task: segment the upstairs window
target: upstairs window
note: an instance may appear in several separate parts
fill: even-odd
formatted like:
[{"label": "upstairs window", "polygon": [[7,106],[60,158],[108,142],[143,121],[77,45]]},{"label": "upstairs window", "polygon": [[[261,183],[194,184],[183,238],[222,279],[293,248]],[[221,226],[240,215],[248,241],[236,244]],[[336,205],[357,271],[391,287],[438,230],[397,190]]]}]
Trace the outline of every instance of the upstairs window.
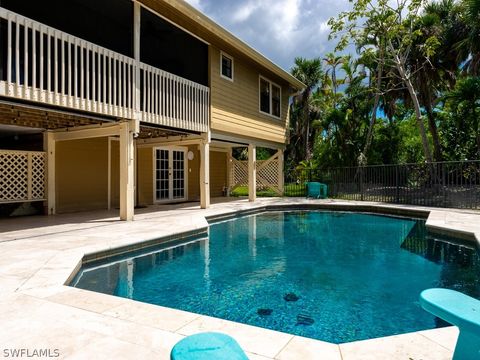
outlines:
[{"label": "upstairs window", "polygon": [[221,53],[220,57],[221,63],[221,77],[222,77],[228,80],[233,81],[234,62],[232,57],[222,52]]},{"label": "upstairs window", "polygon": [[277,85],[266,79],[261,76],[259,81],[260,103],[260,112],[279,118],[281,117],[281,88]]}]

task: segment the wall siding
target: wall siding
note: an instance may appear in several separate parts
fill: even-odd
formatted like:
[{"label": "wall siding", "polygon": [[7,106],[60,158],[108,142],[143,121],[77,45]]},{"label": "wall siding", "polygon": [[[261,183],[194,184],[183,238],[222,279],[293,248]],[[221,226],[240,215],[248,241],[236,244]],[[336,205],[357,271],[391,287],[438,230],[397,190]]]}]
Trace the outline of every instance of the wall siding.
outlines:
[{"label": "wall siding", "polygon": [[223,196],[223,189],[227,184],[227,154],[223,152],[219,152],[211,151],[210,154],[210,193],[211,197],[219,197]]},{"label": "wall siding", "polygon": [[200,185],[199,181],[200,167],[200,153],[198,149],[198,145],[189,145],[188,150],[193,152],[194,156],[194,160],[189,160],[187,165],[188,177],[188,201],[199,201],[200,197]]},{"label": "wall siding", "polygon": [[[211,130],[229,133],[285,144],[288,113],[288,86],[279,80],[265,73],[253,65],[248,64],[241,59],[234,57],[234,82],[227,80],[220,76],[220,50],[211,45],[210,49],[211,83]],[[259,112],[259,75],[263,76],[282,87],[281,119],[277,119]]]},{"label": "wall siding", "polygon": [[56,185],[57,213],[99,209],[106,209],[108,200],[108,175],[107,171],[108,161],[108,140],[105,136],[104,138],[85,139],[79,140],[61,141],[56,144]]},{"label": "wall siding", "polygon": [[120,152],[119,141],[115,140],[110,140],[111,148],[111,179],[110,183],[111,195],[111,208],[115,209],[120,207]]},{"label": "wall siding", "polygon": [[153,204],[153,178],[154,174],[153,161],[153,149],[150,147],[146,148],[137,148],[137,157],[138,161],[137,174],[138,202],[138,204],[144,206]]}]

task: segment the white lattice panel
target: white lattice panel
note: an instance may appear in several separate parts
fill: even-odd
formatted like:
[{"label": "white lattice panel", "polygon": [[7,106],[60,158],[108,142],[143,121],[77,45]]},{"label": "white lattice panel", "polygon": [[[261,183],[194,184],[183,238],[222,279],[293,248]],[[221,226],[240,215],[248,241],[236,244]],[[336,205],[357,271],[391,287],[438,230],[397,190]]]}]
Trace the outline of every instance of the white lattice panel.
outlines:
[{"label": "white lattice panel", "polygon": [[46,174],[46,154],[43,152],[36,152],[31,154],[31,200],[42,200],[46,198],[45,194]]},{"label": "white lattice panel", "polygon": [[[257,189],[271,189],[281,195],[282,195],[281,185],[278,180],[284,175],[279,173],[280,169],[279,162],[281,161],[278,154],[274,154],[270,159],[256,162],[256,185]],[[231,179],[232,190],[240,186],[248,186],[248,161],[241,161],[234,159],[232,160]]]},{"label": "white lattice panel", "polygon": [[231,169],[232,173],[231,174],[231,178],[232,190],[240,186],[248,186],[248,161],[241,161],[234,159],[232,159],[232,165]]},{"label": "white lattice panel", "polygon": [[269,160],[265,161],[257,161],[257,187],[274,187],[278,185],[278,176],[279,178],[278,169],[278,160]]},{"label": "white lattice panel", "polygon": [[45,163],[46,155],[42,152],[35,152],[0,150],[0,203],[38,200],[44,200],[45,196]]}]

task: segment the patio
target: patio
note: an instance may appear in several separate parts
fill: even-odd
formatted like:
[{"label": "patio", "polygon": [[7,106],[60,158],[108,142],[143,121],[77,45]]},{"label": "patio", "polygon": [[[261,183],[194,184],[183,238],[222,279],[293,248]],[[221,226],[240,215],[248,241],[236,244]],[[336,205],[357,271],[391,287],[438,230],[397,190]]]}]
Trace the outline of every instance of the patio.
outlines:
[{"label": "patio", "polygon": [[236,338],[251,359],[388,359],[451,359],[458,331],[452,327],[337,345],[177,310],[151,305],[69,287],[63,285],[80,265],[84,254],[103,254],[119,247],[139,248],[145,241],[167,237],[177,233],[203,231],[209,226],[205,218],[248,210],[261,209],[267,206],[302,205],[306,204],[364,211],[380,210],[398,213],[429,214],[427,226],[438,231],[456,232],[471,241],[480,240],[480,216],[478,212],[346,201],[269,198],[250,203],[242,199],[227,201],[218,198],[209,209],[201,210],[197,203],[160,206],[138,209],[134,222],[120,222],[116,210],[59,215],[48,217],[26,217],[0,220],[0,249],[3,255],[0,261],[0,314],[2,321],[0,336],[3,356],[14,349],[49,349],[51,353],[58,348],[59,358],[153,358],[168,359],[171,347],[184,336],[203,331],[215,330],[227,333]]}]

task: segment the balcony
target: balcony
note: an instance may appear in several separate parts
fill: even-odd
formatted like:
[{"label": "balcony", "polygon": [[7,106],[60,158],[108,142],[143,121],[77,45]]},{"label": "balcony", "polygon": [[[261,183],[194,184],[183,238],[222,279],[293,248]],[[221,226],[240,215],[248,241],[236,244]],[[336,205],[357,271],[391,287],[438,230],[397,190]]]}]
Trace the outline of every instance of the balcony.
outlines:
[{"label": "balcony", "polygon": [[209,125],[209,88],[197,83],[140,62],[136,60],[55,29],[0,7],[1,35],[1,53],[0,96],[41,103],[118,118],[135,119],[145,122],[162,126],[197,132],[207,132]]}]

